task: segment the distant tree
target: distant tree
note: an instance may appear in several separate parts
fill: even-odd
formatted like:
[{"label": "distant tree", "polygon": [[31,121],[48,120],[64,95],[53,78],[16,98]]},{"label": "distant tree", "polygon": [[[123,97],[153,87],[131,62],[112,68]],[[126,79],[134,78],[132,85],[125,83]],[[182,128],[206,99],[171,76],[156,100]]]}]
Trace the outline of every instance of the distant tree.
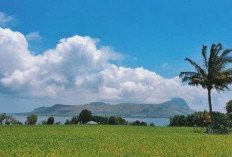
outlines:
[{"label": "distant tree", "polygon": [[[170,118],[170,122],[169,126],[189,126],[194,127],[192,126],[204,127],[208,126],[211,122],[211,120],[209,112],[205,111],[198,111],[200,112],[196,112],[193,114],[185,116],[183,115],[176,115]],[[221,120],[222,116],[214,112],[213,111],[213,115],[216,116],[215,121],[216,122],[215,124],[221,123]]]},{"label": "distant tree", "polygon": [[5,121],[5,125],[10,125],[11,123],[10,124],[10,119],[7,118]]},{"label": "distant tree", "polygon": [[42,120],[41,124],[44,125],[48,124],[47,123],[47,121],[46,120]]},{"label": "distant tree", "polygon": [[72,117],[69,123],[72,124],[78,124],[80,121],[78,116],[73,116],[75,117]]},{"label": "distant tree", "polygon": [[226,104],[226,108],[227,114],[228,114],[232,113],[232,100],[231,100]]},{"label": "distant tree", "polygon": [[64,124],[66,125],[70,124],[70,120],[68,118]]},{"label": "distant tree", "polygon": [[117,117],[119,124],[120,125],[127,125],[128,124],[126,120],[120,117]]},{"label": "distant tree", "polygon": [[18,125],[23,124],[15,118],[10,116],[9,115],[9,120],[11,124],[16,125]]},{"label": "distant tree", "polygon": [[59,121],[54,124],[59,125],[62,123]]},{"label": "distant tree", "polygon": [[93,116],[92,115],[91,120],[96,122],[100,124],[104,124],[104,125],[108,123],[108,118],[107,117],[97,116]]},{"label": "distant tree", "polygon": [[155,126],[155,124],[154,123],[150,123],[150,126]]},{"label": "distant tree", "polygon": [[12,124],[13,125],[17,125],[22,123],[20,122],[13,117],[11,116],[7,116],[7,118],[5,120],[5,124],[8,125]]},{"label": "distant tree", "polygon": [[176,115],[170,118],[170,126],[186,126],[187,122],[186,124],[186,119],[184,115]]},{"label": "distant tree", "polygon": [[138,126],[142,123],[138,120],[135,121],[130,124],[134,125],[138,125]]},{"label": "distant tree", "polygon": [[181,77],[183,82],[188,82],[189,85],[197,86],[199,85],[201,86],[208,91],[208,99],[210,116],[212,125],[214,126],[214,120],[212,108],[211,97],[211,90],[215,88],[217,91],[221,91],[225,89],[229,89],[228,85],[232,83],[232,68],[226,69],[226,65],[229,63],[232,63],[232,57],[228,56],[232,49],[227,49],[222,52],[223,48],[221,44],[219,42],[216,46],[216,44],[212,44],[209,56],[207,54],[207,46],[203,46],[202,50],[203,62],[203,67],[202,67],[195,62],[188,58],[184,59],[187,61],[194,67],[196,71],[193,71],[181,72],[179,76]]},{"label": "distant tree", "polygon": [[142,121],[140,124],[140,126],[147,126],[147,123]]},{"label": "distant tree", "polygon": [[49,117],[47,121],[48,126],[49,125],[53,125],[55,120],[54,121],[54,117]]},{"label": "distant tree", "polygon": [[27,119],[26,124],[31,125],[35,125],[38,119],[38,116],[36,115],[29,115],[31,116],[27,116]]},{"label": "distant tree", "polygon": [[81,111],[78,117],[80,122],[83,124],[84,124],[90,121],[92,116],[92,112],[86,109],[85,109]]},{"label": "distant tree", "polygon": [[112,116],[108,119],[108,124],[111,125],[118,125],[119,123],[119,122],[117,118],[118,117]]},{"label": "distant tree", "polygon": [[210,112],[208,112],[204,110],[205,111],[201,112],[203,111],[195,112],[193,116],[193,121],[194,125],[196,124],[198,126],[204,127],[208,126],[211,122],[211,117],[209,113]]},{"label": "distant tree", "polygon": [[4,120],[7,118],[7,117],[6,113],[2,113],[1,115],[0,113],[0,124],[2,125]]},{"label": "distant tree", "polygon": [[228,122],[227,124],[228,120],[228,118],[226,114],[218,112],[213,112],[213,114],[215,122],[215,126],[216,128],[220,128],[222,126],[227,126]]}]

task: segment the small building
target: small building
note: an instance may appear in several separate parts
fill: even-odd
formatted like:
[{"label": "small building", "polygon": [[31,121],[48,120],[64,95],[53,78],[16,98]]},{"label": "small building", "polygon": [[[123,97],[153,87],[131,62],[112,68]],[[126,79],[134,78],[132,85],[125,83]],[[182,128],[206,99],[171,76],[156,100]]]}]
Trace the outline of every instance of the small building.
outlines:
[{"label": "small building", "polygon": [[94,121],[90,121],[85,124],[90,125],[96,125],[99,124]]}]

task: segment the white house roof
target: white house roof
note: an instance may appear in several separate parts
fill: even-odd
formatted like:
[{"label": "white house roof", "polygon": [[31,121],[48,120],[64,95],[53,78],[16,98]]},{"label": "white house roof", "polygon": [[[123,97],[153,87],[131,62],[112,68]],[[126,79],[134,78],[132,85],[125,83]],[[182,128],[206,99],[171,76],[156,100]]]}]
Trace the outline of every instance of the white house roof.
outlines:
[{"label": "white house roof", "polygon": [[94,125],[99,124],[94,121],[90,121],[85,124]]}]

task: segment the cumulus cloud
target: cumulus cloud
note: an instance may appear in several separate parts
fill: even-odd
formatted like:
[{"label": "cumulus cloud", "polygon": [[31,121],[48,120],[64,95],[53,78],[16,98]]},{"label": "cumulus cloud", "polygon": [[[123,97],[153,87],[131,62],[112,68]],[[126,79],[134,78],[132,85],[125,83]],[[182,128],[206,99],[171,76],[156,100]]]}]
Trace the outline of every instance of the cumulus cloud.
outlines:
[{"label": "cumulus cloud", "polygon": [[9,16],[2,12],[0,12],[0,26],[4,26],[2,27],[7,26],[11,21],[12,23],[13,17]]},{"label": "cumulus cloud", "polygon": [[[114,65],[111,61],[120,59],[123,55],[116,53],[109,47],[97,47],[98,40],[92,38],[87,36],[84,37],[76,35],[72,37],[61,39],[55,49],[50,49],[36,56],[28,50],[28,39],[23,34],[7,29],[0,28],[0,90],[1,94],[13,94],[19,97],[38,98],[44,98],[55,99],[67,103],[77,104],[82,103],[87,103],[93,101],[104,101],[113,103],[124,102],[151,103],[159,103],[169,100],[174,97],[182,97],[190,104],[192,108],[197,109],[207,108],[207,92],[201,88],[191,87],[187,85],[183,85],[178,77],[168,79],[141,67],[135,68],[128,68]],[[222,107],[229,97],[227,93],[219,95],[214,90],[213,99],[217,110],[222,110]]]}]

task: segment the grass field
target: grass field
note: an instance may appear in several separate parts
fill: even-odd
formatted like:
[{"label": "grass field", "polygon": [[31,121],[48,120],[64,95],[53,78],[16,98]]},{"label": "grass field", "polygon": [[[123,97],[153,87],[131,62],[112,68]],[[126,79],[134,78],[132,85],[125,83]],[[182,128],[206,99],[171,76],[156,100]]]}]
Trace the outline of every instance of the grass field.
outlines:
[{"label": "grass field", "polygon": [[202,133],[192,133],[193,128],[156,127],[126,126],[99,126],[73,125],[67,126],[61,125],[59,126],[0,126],[0,157],[11,156],[87,156],[231,156],[232,152],[232,135],[209,135]]}]

